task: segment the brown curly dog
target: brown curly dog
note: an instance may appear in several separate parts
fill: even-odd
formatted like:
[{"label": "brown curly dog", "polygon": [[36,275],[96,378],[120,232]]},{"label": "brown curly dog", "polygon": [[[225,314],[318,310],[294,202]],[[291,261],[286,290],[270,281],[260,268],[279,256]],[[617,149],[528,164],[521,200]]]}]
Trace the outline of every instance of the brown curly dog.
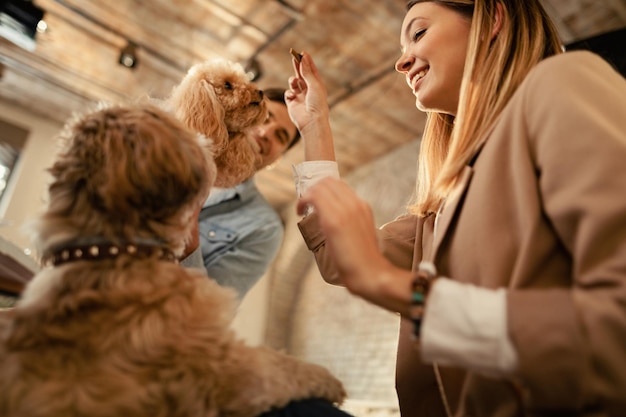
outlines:
[{"label": "brown curly dog", "polygon": [[185,245],[195,207],[206,198],[215,176],[215,168],[206,145],[171,114],[148,104],[131,104],[99,108],[69,123],[61,135],[62,147],[52,167],[47,208],[33,225],[36,245],[44,266],[29,284],[15,308],[0,312],[0,417],[49,417],[88,416],[161,417],[254,416],[297,399],[322,398],[338,403],[346,396],[341,383],[323,368],[262,347],[248,347],[238,340],[229,326],[234,314],[235,294],[195,270],[182,268],[176,261]]}]

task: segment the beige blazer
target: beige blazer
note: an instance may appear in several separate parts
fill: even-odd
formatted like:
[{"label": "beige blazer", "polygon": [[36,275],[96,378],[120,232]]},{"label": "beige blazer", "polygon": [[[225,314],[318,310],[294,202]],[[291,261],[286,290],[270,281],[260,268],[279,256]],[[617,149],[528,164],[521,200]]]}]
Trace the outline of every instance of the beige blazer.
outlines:
[{"label": "beige blazer", "polygon": [[[507,287],[508,331],[519,358],[519,368],[508,378],[497,379],[458,369],[442,369],[443,387],[437,386],[432,366],[420,363],[418,346],[411,346],[409,323],[403,323],[398,351],[397,388],[403,416],[444,416],[439,389],[443,388],[455,416],[528,416],[553,415],[592,416],[626,416],[626,81],[604,61],[589,52],[571,52],[545,60],[532,71],[505,108],[472,166],[466,167],[453,198],[449,198],[439,215],[435,234],[433,216],[422,219],[406,215],[381,228],[383,253],[399,267],[415,269],[421,259],[433,259],[441,275],[460,282],[491,288]],[[315,254],[321,273],[330,283],[340,283],[325,249],[315,215],[305,218],[299,226],[308,246]]]}]

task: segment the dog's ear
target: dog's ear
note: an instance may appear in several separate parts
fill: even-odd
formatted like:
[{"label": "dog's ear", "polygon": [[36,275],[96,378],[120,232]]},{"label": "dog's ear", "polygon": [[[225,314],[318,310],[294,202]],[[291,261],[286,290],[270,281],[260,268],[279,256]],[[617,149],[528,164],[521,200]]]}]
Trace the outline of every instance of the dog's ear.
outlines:
[{"label": "dog's ear", "polygon": [[212,139],[215,154],[219,153],[227,146],[229,134],[225,120],[225,110],[221,101],[217,94],[214,86],[205,80],[201,80],[201,94],[206,98],[201,105],[200,114],[203,116],[198,116],[196,120],[197,126],[195,130],[203,134],[207,137]]},{"label": "dog's ear", "polygon": [[178,86],[174,89],[169,101],[174,110],[176,115],[186,126],[195,131],[204,135],[213,141],[214,150],[217,154],[228,144],[228,130],[224,122],[225,116],[225,111],[211,84],[202,78],[200,74],[192,73],[194,77],[185,80]]},{"label": "dog's ear", "polygon": [[257,155],[249,140],[243,132],[230,138],[228,147],[220,154],[216,156],[215,163],[217,170],[217,175],[214,185],[217,187],[231,188],[254,175],[256,168],[255,164]]}]

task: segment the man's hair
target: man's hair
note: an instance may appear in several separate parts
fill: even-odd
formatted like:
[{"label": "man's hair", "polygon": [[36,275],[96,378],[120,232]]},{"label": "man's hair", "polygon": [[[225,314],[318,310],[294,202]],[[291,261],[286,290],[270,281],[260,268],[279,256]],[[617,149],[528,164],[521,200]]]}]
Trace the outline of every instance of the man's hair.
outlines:
[{"label": "man's hair", "polygon": [[[265,95],[271,101],[277,102],[281,103],[286,106],[284,95],[286,90],[282,88],[268,88],[263,90]],[[289,150],[292,147],[299,142],[300,138],[300,134],[297,128],[295,134],[285,151]]]}]

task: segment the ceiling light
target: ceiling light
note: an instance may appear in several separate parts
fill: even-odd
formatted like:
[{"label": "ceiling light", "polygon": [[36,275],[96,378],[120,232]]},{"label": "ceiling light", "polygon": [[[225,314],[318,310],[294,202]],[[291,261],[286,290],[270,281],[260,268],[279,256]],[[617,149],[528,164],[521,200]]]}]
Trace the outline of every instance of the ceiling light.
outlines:
[{"label": "ceiling light", "polygon": [[41,20],[37,23],[36,30],[39,33],[44,33],[46,32],[48,28],[47,23],[43,20]]},{"label": "ceiling light", "polygon": [[245,66],[245,71],[247,75],[251,81],[257,81],[262,77],[263,73],[260,64],[256,58],[251,58]]},{"label": "ceiling light", "polygon": [[128,68],[134,68],[137,64],[138,60],[137,55],[137,49],[136,45],[131,42],[127,42],[129,43],[121,50],[118,62],[122,65]]}]

